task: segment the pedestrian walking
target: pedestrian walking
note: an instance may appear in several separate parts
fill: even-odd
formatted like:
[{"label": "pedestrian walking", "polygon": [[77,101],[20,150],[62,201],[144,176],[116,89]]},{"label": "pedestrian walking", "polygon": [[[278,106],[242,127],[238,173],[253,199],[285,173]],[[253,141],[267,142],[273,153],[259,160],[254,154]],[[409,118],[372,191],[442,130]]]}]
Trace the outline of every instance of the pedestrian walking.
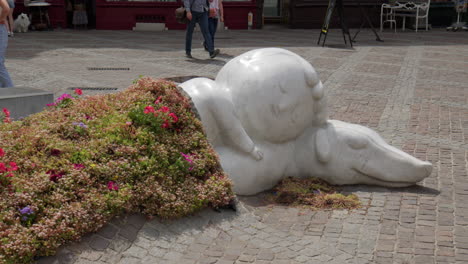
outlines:
[{"label": "pedestrian walking", "polygon": [[5,56],[6,50],[8,43],[8,33],[6,25],[7,21],[7,17],[10,12],[10,9],[7,0],[0,0],[0,57],[0,88],[11,87],[13,86],[10,76],[5,66]]},{"label": "pedestrian walking", "polygon": [[[224,13],[222,0],[209,0],[209,10],[208,27],[212,40],[214,46],[214,41],[216,32],[218,25],[218,20],[219,20],[224,23]],[[205,41],[204,43],[203,41],[203,45],[206,51],[208,48]]]},{"label": "pedestrian walking", "polygon": [[207,48],[208,53],[209,51],[210,58],[214,58],[219,54],[220,50],[218,49],[214,49],[214,44],[208,28],[208,11],[209,9],[208,0],[184,0],[184,6],[187,12],[187,17],[190,21],[187,27],[185,48],[187,57],[192,59],[191,51],[192,41],[192,37],[195,26],[198,23],[199,26],[204,38]]},{"label": "pedestrian walking", "polygon": [[8,4],[10,8],[10,11],[7,17],[7,24],[6,22],[8,32],[8,36],[14,37],[14,27],[13,14],[15,6],[15,0],[7,0]]}]

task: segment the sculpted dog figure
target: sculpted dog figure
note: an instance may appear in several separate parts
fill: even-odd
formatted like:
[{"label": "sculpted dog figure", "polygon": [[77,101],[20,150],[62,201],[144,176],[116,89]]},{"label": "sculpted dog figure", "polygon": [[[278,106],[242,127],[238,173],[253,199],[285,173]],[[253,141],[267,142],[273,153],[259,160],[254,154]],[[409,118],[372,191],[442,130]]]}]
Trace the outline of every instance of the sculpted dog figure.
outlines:
[{"label": "sculpted dog figure", "polygon": [[306,61],[294,53],[282,49],[268,48],[249,51],[233,59],[222,68],[214,81],[206,78],[194,78],[180,85],[189,95],[198,111],[209,140],[220,156],[221,165],[234,182],[234,192],[243,195],[251,195],[271,188],[281,179],[288,176],[305,177],[315,176],[328,181],[333,184],[372,184],[393,187],[399,187],[411,185],[431,175],[432,164],[417,159],[389,145],[375,132],[367,128],[335,120],[328,120],[326,104],[323,87],[313,67]]}]

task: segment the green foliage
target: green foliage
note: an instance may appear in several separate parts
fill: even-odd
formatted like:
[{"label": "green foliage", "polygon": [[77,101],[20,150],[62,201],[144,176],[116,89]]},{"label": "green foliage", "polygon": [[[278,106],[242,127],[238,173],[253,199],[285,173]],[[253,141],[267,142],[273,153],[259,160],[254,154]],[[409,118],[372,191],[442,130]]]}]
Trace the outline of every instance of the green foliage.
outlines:
[{"label": "green foliage", "polygon": [[[183,217],[208,206],[218,207],[227,204],[232,199],[231,182],[222,171],[216,155],[202,131],[202,124],[193,114],[189,100],[183,96],[174,83],[146,78],[142,78],[124,92],[109,95],[91,96],[81,99],[64,97],[46,110],[22,120],[0,125],[0,146],[5,155],[0,155],[0,163],[4,163],[5,173],[0,172],[0,264],[11,263],[31,263],[36,256],[51,255],[61,245],[98,229],[116,215],[129,212],[140,212],[165,218]],[[19,209],[28,207],[31,214],[21,214]]]}]

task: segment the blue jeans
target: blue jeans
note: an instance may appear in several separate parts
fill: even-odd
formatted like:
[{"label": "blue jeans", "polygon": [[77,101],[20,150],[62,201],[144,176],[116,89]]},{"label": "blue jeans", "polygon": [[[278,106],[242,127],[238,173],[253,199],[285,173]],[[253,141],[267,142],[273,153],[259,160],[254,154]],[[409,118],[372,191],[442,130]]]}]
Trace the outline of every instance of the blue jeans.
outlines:
[{"label": "blue jeans", "polygon": [[192,11],[192,19],[189,23],[187,27],[186,38],[185,49],[187,54],[190,54],[191,52],[192,41],[192,37],[195,26],[197,22],[199,25],[205,41],[207,43],[207,47],[210,54],[214,52],[214,47],[212,38],[208,29],[208,12],[196,12]]},{"label": "blue jeans", "polygon": [[216,30],[217,30],[218,22],[218,18],[208,18],[208,26],[210,34],[212,39],[213,45],[214,47],[214,42]]},{"label": "blue jeans", "polygon": [[7,30],[5,24],[0,24],[0,88],[13,87],[13,83],[12,82],[9,74],[5,66],[5,56],[6,50],[8,43],[8,35]]}]

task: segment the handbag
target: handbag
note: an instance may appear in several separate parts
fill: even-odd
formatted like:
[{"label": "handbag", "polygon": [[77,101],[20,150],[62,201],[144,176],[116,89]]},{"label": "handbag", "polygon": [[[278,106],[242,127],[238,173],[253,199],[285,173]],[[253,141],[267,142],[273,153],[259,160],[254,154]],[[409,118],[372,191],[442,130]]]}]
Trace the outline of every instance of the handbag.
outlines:
[{"label": "handbag", "polygon": [[175,11],[175,17],[177,22],[183,24],[187,24],[189,21],[187,17],[187,13],[185,7],[182,6],[182,7],[177,8]]},{"label": "handbag", "polygon": [[[187,13],[185,8],[183,5],[175,10],[175,17],[177,22],[183,24],[187,24],[191,21],[187,18]],[[194,1],[189,1],[191,2],[190,6],[192,7]]]}]

